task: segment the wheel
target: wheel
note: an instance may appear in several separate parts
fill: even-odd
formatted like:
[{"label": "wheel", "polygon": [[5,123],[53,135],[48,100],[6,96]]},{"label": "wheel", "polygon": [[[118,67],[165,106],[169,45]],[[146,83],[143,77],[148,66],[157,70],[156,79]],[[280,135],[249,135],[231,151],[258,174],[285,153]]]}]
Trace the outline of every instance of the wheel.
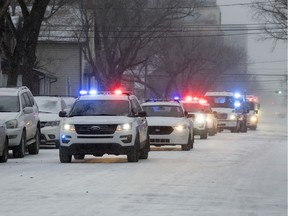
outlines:
[{"label": "wheel", "polygon": [[191,141],[191,149],[195,148],[194,147],[194,136],[193,134]]},{"label": "wheel", "polygon": [[184,151],[190,151],[192,144],[191,135],[190,133],[188,139],[187,144],[183,145],[181,145],[181,150]]},{"label": "wheel", "polygon": [[37,154],[39,153],[40,139],[40,131],[38,127],[36,130],[35,137],[34,135],[35,142],[27,146],[28,149],[29,154]]},{"label": "wheel", "polygon": [[63,151],[60,146],[59,153],[59,158],[61,163],[71,163],[72,157],[72,155],[69,155],[63,152]]},{"label": "wheel", "polygon": [[257,128],[257,126],[250,126],[249,129],[252,130],[256,130]]},{"label": "wheel", "polygon": [[2,156],[0,156],[0,162],[3,163],[3,162],[7,162],[9,154],[8,139],[7,137],[5,140],[3,151],[2,154]]},{"label": "wheel", "polygon": [[23,158],[25,154],[26,148],[26,135],[24,130],[22,133],[22,134],[21,138],[20,143],[19,145],[14,147],[13,150],[13,157],[16,158]]},{"label": "wheel", "polygon": [[140,143],[139,138],[139,134],[137,134],[135,140],[134,146],[128,148],[127,157],[128,162],[138,162],[139,158],[139,149]]},{"label": "wheel", "polygon": [[217,129],[213,128],[209,129],[208,135],[211,136],[215,136],[217,132]]},{"label": "wheel", "polygon": [[208,133],[206,128],[203,132],[202,130],[200,134],[200,139],[207,139]]},{"label": "wheel", "polygon": [[76,154],[78,155],[74,155],[74,159],[76,159],[81,160],[85,158],[85,155],[81,154]]},{"label": "wheel", "polygon": [[145,147],[142,149],[140,149],[140,154],[139,159],[146,159],[148,158],[149,150],[150,152],[150,147],[149,136],[147,136],[147,141],[146,139]]}]

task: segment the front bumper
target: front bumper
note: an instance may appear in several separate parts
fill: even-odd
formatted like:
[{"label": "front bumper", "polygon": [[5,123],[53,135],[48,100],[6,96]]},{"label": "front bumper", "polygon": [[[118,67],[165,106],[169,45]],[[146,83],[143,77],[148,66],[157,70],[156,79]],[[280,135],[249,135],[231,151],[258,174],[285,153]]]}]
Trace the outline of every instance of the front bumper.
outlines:
[{"label": "front bumper", "polygon": [[218,120],[217,127],[221,129],[229,129],[237,127],[237,120]]},{"label": "front bumper", "polygon": [[20,143],[22,135],[22,130],[23,132],[22,128],[17,128],[13,129],[7,129],[7,133],[9,140],[9,147],[11,147],[18,146]]},{"label": "front bumper", "polygon": [[156,134],[158,135],[149,134],[150,140],[150,145],[184,145],[188,143],[189,134],[189,130],[187,129],[183,130],[185,131],[179,132],[178,132],[174,130],[171,134],[167,135],[166,135]]},{"label": "front bumper", "polygon": [[41,146],[59,145],[60,141],[59,139],[60,137],[59,130],[59,126],[47,126],[49,127],[45,127],[41,128],[41,136],[40,143],[41,141]]}]

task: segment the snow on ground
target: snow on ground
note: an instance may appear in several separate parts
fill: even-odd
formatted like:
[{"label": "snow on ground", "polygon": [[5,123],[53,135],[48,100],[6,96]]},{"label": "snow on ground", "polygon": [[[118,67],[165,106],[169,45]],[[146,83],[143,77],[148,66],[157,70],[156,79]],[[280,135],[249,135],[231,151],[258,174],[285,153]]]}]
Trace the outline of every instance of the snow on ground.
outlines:
[{"label": "snow on ground", "polygon": [[137,163],[127,163],[126,156],[110,156],[106,155],[102,158],[89,156],[82,160],[75,160],[70,164],[60,164],[57,149],[41,149],[39,155],[27,155],[21,159],[10,158],[6,164],[0,164],[1,177],[0,182],[0,216],[56,216],[85,215],[162,216],[186,216],[287,216],[287,123],[286,119],[277,118],[269,119],[262,118],[259,124],[258,130],[235,134],[225,131],[205,140],[200,140],[196,135],[194,149],[189,152],[182,152],[178,146],[170,147],[152,148],[148,160],[142,160]]}]

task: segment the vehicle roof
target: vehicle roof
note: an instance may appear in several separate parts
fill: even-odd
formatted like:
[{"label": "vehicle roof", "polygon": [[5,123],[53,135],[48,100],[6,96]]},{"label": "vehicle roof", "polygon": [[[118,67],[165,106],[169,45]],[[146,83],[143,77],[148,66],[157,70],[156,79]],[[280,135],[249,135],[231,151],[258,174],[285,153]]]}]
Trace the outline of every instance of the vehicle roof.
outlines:
[{"label": "vehicle roof", "polygon": [[0,95],[13,96],[17,96],[19,92],[24,91],[28,91],[30,90],[26,87],[1,87],[0,90]]},{"label": "vehicle roof", "polygon": [[223,91],[218,92],[214,92],[210,91],[212,92],[207,92],[206,91],[205,96],[234,96],[234,93],[233,92]]},{"label": "vehicle roof", "polygon": [[49,100],[52,101],[50,100],[56,101],[61,100],[61,97],[53,96],[35,96],[33,97],[37,100],[41,99],[39,100]]},{"label": "vehicle roof", "polygon": [[175,101],[176,102],[172,101],[156,101],[154,102],[150,101],[152,102],[145,102],[140,105],[144,106],[148,106],[159,105],[163,105],[176,106],[180,106],[181,108],[181,104]]},{"label": "vehicle roof", "polygon": [[130,95],[130,96],[123,94],[119,95],[113,94],[98,94],[96,95],[83,95],[78,97],[77,100],[127,100],[131,97],[135,97],[136,96]]}]

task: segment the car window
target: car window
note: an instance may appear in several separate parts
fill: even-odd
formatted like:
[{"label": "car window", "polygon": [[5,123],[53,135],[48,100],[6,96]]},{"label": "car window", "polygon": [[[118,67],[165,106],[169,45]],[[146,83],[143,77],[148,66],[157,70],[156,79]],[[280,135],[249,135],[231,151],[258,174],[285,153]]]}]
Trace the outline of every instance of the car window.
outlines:
[{"label": "car window", "polygon": [[20,110],[20,106],[18,96],[0,96],[0,112],[19,112]]},{"label": "car window", "polygon": [[47,98],[35,97],[36,102],[38,106],[39,112],[42,113],[51,113],[58,114],[62,109],[61,110],[61,105],[59,100],[55,100],[54,98]]},{"label": "car window", "polygon": [[26,107],[32,107],[33,106],[32,102],[29,97],[27,92],[23,93],[23,96],[25,101]]},{"label": "car window", "polygon": [[203,112],[203,106],[198,103],[183,103],[184,110],[186,110],[188,112]]},{"label": "car window", "polygon": [[149,106],[143,106],[144,111],[146,111],[148,118],[149,116],[174,117],[184,117],[184,113],[182,108],[178,106],[160,105],[153,105]]},{"label": "car window", "polygon": [[107,116],[111,115],[120,116],[125,115],[125,116],[129,114],[129,102],[126,100],[80,100],[76,101],[69,115],[72,116],[96,116],[107,115]]}]

